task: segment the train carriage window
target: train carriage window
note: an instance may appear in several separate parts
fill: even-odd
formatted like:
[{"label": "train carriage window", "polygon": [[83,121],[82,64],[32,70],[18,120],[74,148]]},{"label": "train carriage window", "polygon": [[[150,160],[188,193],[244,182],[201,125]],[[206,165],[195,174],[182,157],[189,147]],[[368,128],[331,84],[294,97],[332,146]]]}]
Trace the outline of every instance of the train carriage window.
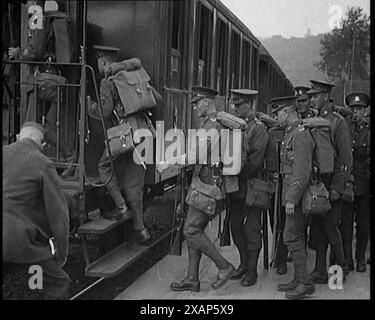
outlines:
[{"label": "train carriage window", "polygon": [[250,67],[251,69],[250,63],[251,55],[250,48],[250,44],[248,41],[244,40],[243,45],[242,62],[242,82],[241,87],[246,88],[250,88]]},{"label": "train carriage window", "polygon": [[199,85],[210,86],[210,69],[211,57],[212,35],[213,16],[212,12],[201,3],[197,6],[199,19],[197,24],[198,28],[198,61],[197,65],[198,69],[195,73],[195,82]]},{"label": "train carriage window", "polygon": [[218,20],[217,35],[218,54],[217,63],[217,76],[216,87],[219,95],[226,96],[226,90],[227,60],[227,56],[228,28],[227,24],[219,18]]},{"label": "train carriage window", "polygon": [[231,69],[230,73],[231,79],[230,88],[238,88],[239,86],[239,75],[240,55],[239,53],[240,49],[240,36],[237,32],[233,31],[232,32],[231,55]]},{"label": "train carriage window", "polygon": [[251,88],[256,90],[258,87],[258,60],[259,50],[255,47],[253,47],[252,58],[252,67],[251,84]]},{"label": "train carriage window", "polygon": [[171,81],[170,85],[174,88],[181,88],[182,84],[182,66],[183,44],[184,40],[183,35],[184,18],[183,9],[184,1],[173,1],[172,8],[172,20],[171,51],[171,62],[170,69]]}]

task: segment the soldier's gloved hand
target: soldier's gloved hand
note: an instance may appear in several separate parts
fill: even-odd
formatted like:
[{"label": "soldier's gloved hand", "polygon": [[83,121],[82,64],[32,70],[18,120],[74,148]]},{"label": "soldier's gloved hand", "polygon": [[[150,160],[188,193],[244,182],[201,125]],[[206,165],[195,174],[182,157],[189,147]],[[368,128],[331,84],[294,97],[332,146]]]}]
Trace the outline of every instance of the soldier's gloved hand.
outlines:
[{"label": "soldier's gloved hand", "polygon": [[286,214],[288,215],[292,215],[294,214],[295,206],[293,203],[287,202],[286,205]]},{"label": "soldier's gloved hand", "polygon": [[165,171],[169,166],[169,163],[164,161],[156,165],[157,171],[160,173],[158,174],[162,174],[164,170]]},{"label": "soldier's gloved hand", "polygon": [[67,252],[65,252],[58,247],[60,246],[56,246],[56,251],[54,256],[57,264],[58,264],[58,266],[62,267],[66,264],[67,258]]},{"label": "soldier's gloved hand", "polygon": [[15,47],[10,47],[8,51],[8,55],[10,59],[17,58],[15,57],[19,56],[20,52],[20,48],[19,47],[13,48]]},{"label": "soldier's gloved hand", "polygon": [[331,201],[335,201],[339,199],[340,195],[336,190],[331,189],[330,192],[330,199]]}]

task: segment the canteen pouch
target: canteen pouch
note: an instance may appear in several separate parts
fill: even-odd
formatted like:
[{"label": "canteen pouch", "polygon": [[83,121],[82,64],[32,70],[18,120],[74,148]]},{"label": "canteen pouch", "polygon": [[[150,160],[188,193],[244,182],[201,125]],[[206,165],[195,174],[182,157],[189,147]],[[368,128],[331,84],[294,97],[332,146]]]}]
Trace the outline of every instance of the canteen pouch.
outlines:
[{"label": "canteen pouch", "polygon": [[257,178],[252,178],[247,181],[247,190],[246,195],[245,202],[247,206],[254,207],[262,209],[271,209],[271,195],[274,191],[274,186],[271,182],[267,181]]},{"label": "canteen pouch", "polygon": [[[107,129],[107,133],[109,145],[111,152],[112,157],[116,157],[134,149],[134,145],[132,131],[129,121],[123,119],[120,124],[111,128]],[[106,148],[107,154],[109,157],[108,148]]]},{"label": "canteen pouch", "polygon": [[43,100],[51,102],[57,101],[57,94],[58,86],[60,85],[64,85],[66,82],[66,78],[62,76],[50,73],[42,72],[37,72],[35,75],[35,79],[38,85],[38,97]]},{"label": "canteen pouch", "polygon": [[349,202],[353,202],[354,200],[354,178],[352,174],[349,179],[345,183],[343,192],[341,196],[342,200]]},{"label": "canteen pouch", "polygon": [[236,176],[224,176],[224,181],[225,191],[228,195],[228,193],[233,193],[238,191],[239,189],[239,184],[238,177]]},{"label": "canteen pouch", "polygon": [[322,215],[329,211],[331,207],[329,199],[329,193],[326,188],[324,184],[322,182],[308,186],[303,195],[302,200],[302,210],[305,215]]},{"label": "canteen pouch", "polygon": [[113,80],[117,89],[118,93],[126,115],[130,115],[139,112],[148,110],[157,106],[157,104],[150,85],[149,84],[150,79],[147,73],[143,67],[138,68],[140,69],[131,70],[133,71],[122,70],[112,77],[108,78]]},{"label": "canteen pouch", "polygon": [[199,177],[198,172],[199,174],[200,169],[196,169],[193,176],[192,181],[187,194],[186,199],[186,203],[196,209],[204,212],[208,215],[211,216],[215,214],[216,210],[217,200],[223,200],[224,196],[219,186],[203,183]]}]

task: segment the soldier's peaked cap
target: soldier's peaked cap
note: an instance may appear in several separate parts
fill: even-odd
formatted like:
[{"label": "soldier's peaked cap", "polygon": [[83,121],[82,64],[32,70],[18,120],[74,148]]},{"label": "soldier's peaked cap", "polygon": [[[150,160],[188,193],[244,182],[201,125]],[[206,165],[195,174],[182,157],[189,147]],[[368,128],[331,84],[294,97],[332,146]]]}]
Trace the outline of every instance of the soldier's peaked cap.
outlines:
[{"label": "soldier's peaked cap", "polygon": [[114,56],[116,57],[120,50],[120,48],[113,47],[109,46],[95,45],[93,47],[96,51],[96,57],[99,58],[105,56]]},{"label": "soldier's peaked cap", "polygon": [[285,107],[291,106],[295,106],[296,104],[296,102],[297,96],[287,96],[285,97],[277,97],[270,100],[272,109],[271,108],[271,113],[274,113]]},{"label": "soldier's peaked cap", "polygon": [[250,99],[258,94],[258,91],[249,89],[231,89],[232,95],[232,97],[230,101],[231,104],[235,104],[235,105],[250,101]]},{"label": "soldier's peaked cap", "polygon": [[346,104],[350,107],[359,106],[367,107],[369,105],[370,101],[370,97],[364,92],[351,92],[353,93],[349,93],[345,98],[345,100]]},{"label": "soldier's peaked cap", "polygon": [[330,93],[332,89],[335,85],[331,83],[325,82],[324,81],[310,80],[311,84],[312,84],[312,88],[308,91],[305,93],[309,94],[322,93],[327,92],[325,93]]},{"label": "soldier's peaked cap", "polygon": [[307,93],[306,92],[310,90],[310,88],[306,86],[297,86],[294,88],[296,92],[297,97],[298,96],[302,95]]},{"label": "soldier's peaked cap", "polygon": [[192,86],[193,96],[190,102],[193,103],[194,103],[204,98],[215,98],[215,96],[219,93],[216,90],[208,87],[198,86]]}]

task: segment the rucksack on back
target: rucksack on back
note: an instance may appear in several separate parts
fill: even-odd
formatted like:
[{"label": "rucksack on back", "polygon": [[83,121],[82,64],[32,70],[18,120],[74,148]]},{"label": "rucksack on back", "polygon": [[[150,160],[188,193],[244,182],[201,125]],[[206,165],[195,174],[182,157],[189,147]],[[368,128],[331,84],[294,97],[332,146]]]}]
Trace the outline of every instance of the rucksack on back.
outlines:
[{"label": "rucksack on back", "polygon": [[233,158],[236,157],[231,166],[224,163],[223,170],[223,176],[236,176],[240,173],[242,166],[243,145],[244,133],[243,131],[247,128],[247,124],[245,120],[223,111],[217,113],[216,120],[225,127],[230,129],[234,129],[241,130],[240,152],[237,152],[233,149],[239,146],[233,139],[233,130],[229,130],[229,140],[221,144],[225,146],[224,155],[227,154],[231,155]]},{"label": "rucksack on back", "polygon": [[157,106],[157,103],[153,95],[151,87],[149,83],[150,77],[142,66],[139,66],[139,68],[131,70],[122,70],[117,73],[113,76],[109,78],[113,80],[116,87],[122,104],[124,108],[125,114],[128,115],[148,110]]},{"label": "rucksack on back", "polygon": [[314,142],[313,160],[316,164],[318,168],[320,174],[326,174],[333,173],[334,169],[334,163],[335,151],[332,143],[331,134],[331,126],[329,121],[323,118],[319,117],[314,117],[312,118],[307,118],[303,120],[303,124],[306,129],[308,129],[311,135]]}]

